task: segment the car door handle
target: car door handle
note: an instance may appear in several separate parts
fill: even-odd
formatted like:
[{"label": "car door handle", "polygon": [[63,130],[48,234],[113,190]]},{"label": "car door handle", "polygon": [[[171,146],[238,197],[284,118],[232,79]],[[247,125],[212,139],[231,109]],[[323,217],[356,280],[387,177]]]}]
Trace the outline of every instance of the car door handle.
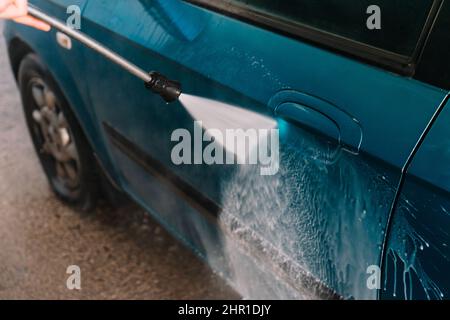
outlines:
[{"label": "car door handle", "polygon": [[336,141],[343,149],[354,154],[359,154],[363,136],[361,125],[356,119],[333,104],[317,97],[296,91],[290,90],[285,90],[276,94],[269,102],[269,106],[277,117],[281,117],[302,127],[310,129]]}]

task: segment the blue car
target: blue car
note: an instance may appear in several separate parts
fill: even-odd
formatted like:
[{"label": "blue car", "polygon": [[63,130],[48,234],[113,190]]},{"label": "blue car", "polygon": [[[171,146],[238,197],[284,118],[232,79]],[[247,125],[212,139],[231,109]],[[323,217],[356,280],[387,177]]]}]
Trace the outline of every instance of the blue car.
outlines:
[{"label": "blue car", "polygon": [[21,93],[26,120],[43,169],[55,194],[64,202],[83,211],[91,211],[102,194],[115,201],[125,195],[135,201],[218,272],[245,298],[315,299],[450,299],[450,70],[450,2],[441,0],[296,0],[290,1],[244,0],[34,0],[31,13],[53,24],[50,33],[42,32],[9,22],[5,29],[11,65]]}]

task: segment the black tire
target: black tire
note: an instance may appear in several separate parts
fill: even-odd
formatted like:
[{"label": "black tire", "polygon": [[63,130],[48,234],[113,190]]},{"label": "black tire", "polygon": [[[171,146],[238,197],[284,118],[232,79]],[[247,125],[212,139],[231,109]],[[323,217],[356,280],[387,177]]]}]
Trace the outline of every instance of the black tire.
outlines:
[{"label": "black tire", "polygon": [[91,148],[79,124],[62,92],[43,63],[36,54],[29,54],[22,60],[18,74],[18,79],[26,121],[37,154],[53,191],[63,202],[83,212],[91,211],[95,206],[100,193],[100,182],[97,165]]}]

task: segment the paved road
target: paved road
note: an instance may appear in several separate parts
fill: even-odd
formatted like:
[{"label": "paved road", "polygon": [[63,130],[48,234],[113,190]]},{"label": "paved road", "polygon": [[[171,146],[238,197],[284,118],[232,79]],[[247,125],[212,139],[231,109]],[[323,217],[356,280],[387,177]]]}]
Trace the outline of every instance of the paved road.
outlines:
[{"label": "paved road", "polygon": [[[139,208],[129,207],[114,211],[104,206],[92,215],[79,215],[58,202],[50,191],[33,150],[23,119],[19,96],[8,65],[4,40],[0,36],[0,299],[218,299],[237,298],[236,294],[204,264],[168,234]],[[69,291],[66,286],[67,275],[66,270],[69,265],[78,265],[81,269],[81,291]],[[0,33],[3,28],[0,21]]]}]

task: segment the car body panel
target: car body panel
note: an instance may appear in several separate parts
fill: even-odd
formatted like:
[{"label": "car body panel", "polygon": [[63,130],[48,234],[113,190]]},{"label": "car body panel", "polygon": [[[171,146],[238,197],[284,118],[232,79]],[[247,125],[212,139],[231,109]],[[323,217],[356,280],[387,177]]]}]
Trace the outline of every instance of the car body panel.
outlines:
[{"label": "car body panel", "polygon": [[450,295],[450,278],[448,274],[450,263],[450,147],[450,104],[447,102],[414,158],[408,170],[394,214],[387,248],[385,265],[387,277],[384,282],[383,299],[448,299]]},{"label": "car body panel", "polygon": [[[170,156],[174,144],[170,136],[176,129],[184,128],[195,134],[194,120],[179,102],[168,105],[147,90],[142,82],[95,52],[77,43],[71,52],[46,49],[56,47],[53,33],[45,35],[10,25],[7,34],[25,39],[50,67],[76,112],[102,162],[110,163],[110,169],[124,190],[233,283],[244,296],[264,298],[277,296],[287,298],[309,297],[307,292],[298,293],[300,286],[317,293],[322,285],[344,298],[376,299],[378,292],[367,287],[367,267],[380,264],[391,205],[395,198],[403,167],[433,115],[445,97],[444,90],[376,68],[329,51],[178,0],[105,1],[97,0],[83,3],[82,31],[143,69],[155,70],[181,82],[185,93],[231,104],[271,118],[278,123],[280,142],[280,168],[275,176],[261,176],[258,166],[220,165],[174,165]],[[318,133],[313,129],[325,123],[312,110],[323,112],[343,126],[343,140],[336,142],[328,135],[333,129]],[[41,0],[32,2],[63,20],[65,1],[57,3]],[[244,271],[249,264],[258,268],[253,276]],[[297,113],[306,103],[310,112]],[[70,82],[61,80],[69,75],[76,79]],[[76,87],[81,92],[72,98]]]}]

